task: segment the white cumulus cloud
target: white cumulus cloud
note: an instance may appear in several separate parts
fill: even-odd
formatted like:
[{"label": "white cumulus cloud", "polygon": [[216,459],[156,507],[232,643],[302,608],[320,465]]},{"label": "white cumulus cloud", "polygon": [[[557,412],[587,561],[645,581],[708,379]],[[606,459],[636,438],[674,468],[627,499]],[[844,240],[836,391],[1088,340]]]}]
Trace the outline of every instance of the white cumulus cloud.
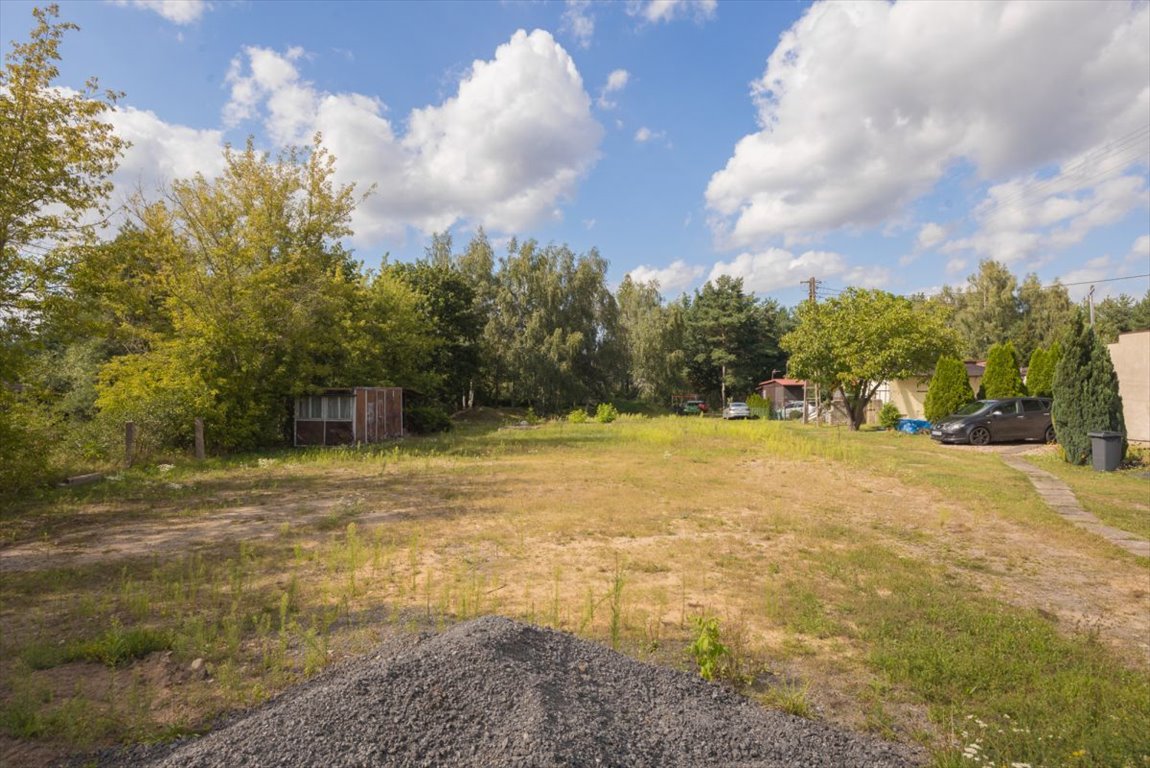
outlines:
[{"label": "white cumulus cloud", "polygon": [[946,239],[946,232],[945,228],[934,222],[928,222],[921,227],[916,240],[917,247],[924,250],[929,250]]},{"label": "white cumulus cloud", "polygon": [[196,22],[211,8],[211,4],[202,0],[112,0],[116,5],[129,6],[151,11],[176,24],[184,25]]},{"label": "white cumulus cloud", "polygon": [[591,102],[572,59],[547,31],[519,31],[495,51],[494,59],[475,61],[461,78],[456,93],[440,104],[413,110],[399,129],[386,116],[386,106],[377,98],[361,94],[325,92],[301,76],[298,66],[307,57],[298,48],[281,53],[261,48],[247,48],[228,75],[232,98],[223,113],[229,124],[260,117],[270,136],[280,143],[302,143],[318,130],[337,159],[336,176],[341,183],[355,182],[361,192],[376,184],[376,190],[357,210],[353,223],[360,241],[400,236],[409,225],[430,233],[462,220],[500,233],[521,230],[548,217],[559,217],[559,205],[572,195],[581,179],[596,161],[603,128],[591,117]]},{"label": "white cumulus cloud", "polygon": [[600,107],[604,109],[611,109],[617,106],[616,102],[610,98],[612,94],[620,92],[625,88],[629,81],[630,77],[630,73],[624,69],[616,69],[610,73],[604,85],[601,90],[597,102]]},{"label": "white cumulus cloud", "polygon": [[128,195],[138,190],[147,195],[175,180],[189,178],[198,172],[210,178],[222,171],[224,164],[223,154],[224,140],[222,131],[213,129],[197,129],[165,122],[153,112],[120,105],[106,115],[117,135],[131,143],[112,178],[118,195]]},{"label": "white cumulus cloud", "polygon": [[685,290],[702,277],[705,271],[704,267],[696,265],[691,265],[682,260],[676,260],[666,267],[658,268],[645,265],[635,268],[628,273],[632,280],[642,283],[656,281],[661,292],[665,296]]},{"label": "white cumulus cloud", "polygon": [[588,48],[594,35],[595,17],[590,11],[590,0],[566,0],[566,6],[562,16],[561,29],[571,35],[581,48]]},{"label": "white cumulus cloud", "polygon": [[[908,2],[891,3],[818,3],[784,34],[752,91],[761,130],[740,139],[725,167],[712,176],[705,195],[721,242],[750,248],[778,237],[795,242],[836,229],[872,227],[900,214],[908,202],[929,190],[956,161],[970,165],[981,179],[1006,179],[1093,152],[1102,156],[1145,126],[1150,107],[1150,6],[1144,3]],[[1137,147],[1108,155],[1114,176],[1138,158]]]},{"label": "white cumulus cloud", "polygon": [[670,22],[678,18],[688,17],[700,23],[714,18],[718,4],[717,0],[648,0],[644,2],[640,0],[628,0],[627,11],[630,15],[638,17],[648,23]]},{"label": "white cumulus cloud", "polygon": [[889,281],[889,273],[882,268],[850,267],[843,256],[835,252],[810,250],[798,255],[781,248],[769,248],[761,251],[741,253],[729,262],[717,262],[711,270],[707,280],[714,280],[722,275],[741,278],[746,289],[760,294],[783,289],[794,288],[814,275],[821,280],[836,279],[845,284],[862,287],[880,287]]}]

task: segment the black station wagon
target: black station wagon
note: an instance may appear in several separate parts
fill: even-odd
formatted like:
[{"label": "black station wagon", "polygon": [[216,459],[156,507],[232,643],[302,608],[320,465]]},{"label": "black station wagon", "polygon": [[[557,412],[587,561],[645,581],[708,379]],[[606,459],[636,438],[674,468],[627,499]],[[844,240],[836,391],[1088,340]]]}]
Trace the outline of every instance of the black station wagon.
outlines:
[{"label": "black station wagon", "polygon": [[969,403],[932,426],[931,437],[944,443],[969,443],[973,445],[986,445],[992,442],[1032,440],[1055,442],[1055,434],[1051,418],[1051,399],[1024,397],[993,400],[982,400]]}]

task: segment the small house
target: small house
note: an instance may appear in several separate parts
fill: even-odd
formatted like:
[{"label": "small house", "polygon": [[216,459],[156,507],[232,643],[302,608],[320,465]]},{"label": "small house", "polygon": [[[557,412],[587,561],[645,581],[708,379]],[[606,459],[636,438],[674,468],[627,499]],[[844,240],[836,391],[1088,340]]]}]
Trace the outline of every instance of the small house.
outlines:
[{"label": "small house", "polygon": [[775,378],[759,383],[756,388],[759,395],[765,400],[769,401],[773,409],[778,413],[784,410],[787,402],[804,401],[806,384],[805,380],[799,380],[783,378]]},{"label": "small house", "polygon": [[324,390],[320,393],[296,397],[293,434],[295,446],[324,446],[379,442],[386,439],[400,437],[404,434],[403,413],[403,390],[399,387],[356,387]]}]

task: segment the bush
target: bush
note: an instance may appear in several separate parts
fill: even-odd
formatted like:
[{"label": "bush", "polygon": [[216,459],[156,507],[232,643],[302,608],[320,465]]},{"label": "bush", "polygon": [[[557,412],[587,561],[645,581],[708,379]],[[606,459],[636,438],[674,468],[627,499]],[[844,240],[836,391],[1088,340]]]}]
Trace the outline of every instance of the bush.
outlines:
[{"label": "bush", "polygon": [[924,404],[925,418],[932,422],[936,422],[955,412],[960,406],[974,399],[974,392],[970,385],[965,364],[956,358],[943,356],[939,358],[926,395]]},{"label": "bush", "polygon": [[994,399],[1016,397],[1026,394],[1019,370],[1017,354],[1011,341],[1004,344],[993,344],[988,353],[988,360],[982,382],[982,390],[986,399]]},{"label": "bush", "polygon": [[580,424],[585,423],[589,420],[589,416],[585,410],[581,408],[572,410],[565,419],[570,423]]},{"label": "bush", "polygon": [[618,418],[619,414],[615,407],[609,403],[600,403],[596,409],[595,420],[600,423],[609,423],[614,421]]},{"label": "bush", "polygon": [[51,452],[50,430],[43,429],[33,407],[5,389],[0,381],[0,494],[26,489],[47,482],[51,473],[51,467],[45,459]]},{"label": "bush", "polygon": [[405,430],[418,434],[429,434],[450,431],[453,426],[449,416],[441,408],[434,406],[410,406],[404,407],[404,424]]},{"label": "bush", "polygon": [[760,418],[771,419],[775,418],[775,413],[770,400],[767,400],[755,392],[747,397],[746,402],[753,415]]},{"label": "bush", "polygon": [[1090,463],[1092,456],[1091,440],[1087,433],[1097,431],[1115,431],[1123,434],[1123,453],[1126,448],[1125,436],[1126,432],[1116,373],[1106,345],[1098,338],[1092,327],[1085,325],[1080,313],[1068,331],[1054,375],[1052,416],[1058,442],[1062,449],[1065,460],[1073,464]]},{"label": "bush", "polygon": [[883,405],[878,415],[878,422],[881,427],[888,430],[893,429],[897,426],[897,422],[903,417],[894,403],[888,402]]}]

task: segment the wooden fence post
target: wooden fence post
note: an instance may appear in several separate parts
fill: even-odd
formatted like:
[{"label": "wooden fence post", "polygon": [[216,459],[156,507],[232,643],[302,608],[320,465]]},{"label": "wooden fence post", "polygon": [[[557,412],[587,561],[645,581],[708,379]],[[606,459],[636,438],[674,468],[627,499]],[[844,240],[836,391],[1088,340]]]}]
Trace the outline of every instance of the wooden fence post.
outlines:
[{"label": "wooden fence post", "polygon": [[125,466],[131,467],[134,457],[136,437],[136,425],[132,421],[125,423]]},{"label": "wooden fence post", "polygon": [[204,423],[202,418],[196,417],[194,421],[195,435],[195,456],[196,460],[201,461],[205,458],[204,429]]}]

